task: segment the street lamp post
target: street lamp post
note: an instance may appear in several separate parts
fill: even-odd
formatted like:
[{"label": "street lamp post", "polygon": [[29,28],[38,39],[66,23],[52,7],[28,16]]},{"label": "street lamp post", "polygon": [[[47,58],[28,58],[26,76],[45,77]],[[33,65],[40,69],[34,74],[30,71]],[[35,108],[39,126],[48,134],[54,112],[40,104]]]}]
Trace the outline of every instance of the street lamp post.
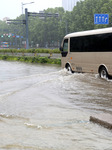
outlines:
[{"label": "street lamp post", "polygon": [[26,26],[26,49],[29,49],[29,45],[28,34],[28,12],[26,8],[25,10],[25,14]]},{"label": "street lamp post", "polygon": [[22,16],[23,14],[23,6],[29,4],[33,4],[35,2],[25,3],[22,2],[21,5],[22,3]]},{"label": "street lamp post", "polygon": [[[25,16],[26,24],[25,22],[26,26],[26,49],[29,49],[29,45],[28,36],[28,12],[26,8],[25,11]],[[28,3],[22,3],[22,17],[23,15],[23,6],[29,4],[33,4],[35,2],[32,2]]]}]

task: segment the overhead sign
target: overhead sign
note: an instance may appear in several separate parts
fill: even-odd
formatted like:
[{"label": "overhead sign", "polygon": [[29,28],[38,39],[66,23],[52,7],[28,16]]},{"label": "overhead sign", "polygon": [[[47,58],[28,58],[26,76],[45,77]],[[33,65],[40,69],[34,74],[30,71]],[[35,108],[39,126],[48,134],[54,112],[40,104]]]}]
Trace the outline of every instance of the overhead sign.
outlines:
[{"label": "overhead sign", "polygon": [[94,24],[109,24],[109,14],[94,14]]}]

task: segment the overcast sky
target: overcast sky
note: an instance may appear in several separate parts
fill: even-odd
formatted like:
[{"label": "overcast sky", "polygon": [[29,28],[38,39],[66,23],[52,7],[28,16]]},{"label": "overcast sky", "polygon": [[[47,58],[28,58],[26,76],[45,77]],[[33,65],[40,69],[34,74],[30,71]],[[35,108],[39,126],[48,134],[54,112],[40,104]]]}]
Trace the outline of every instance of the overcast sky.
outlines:
[{"label": "overcast sky", "polygon": [[33,2],[35,3],[24,5],[23,6],[24,10],[26,8],[28,8],[28,11],[31,12],[38,12],[45,9],[49,8],[62,7],[62,0],[0,0],[0,20],[1,20],[6,17],[9,17],[11,19],[16,19],[16,17],[21,15],[22,13],[22,2],[23,4]]}]

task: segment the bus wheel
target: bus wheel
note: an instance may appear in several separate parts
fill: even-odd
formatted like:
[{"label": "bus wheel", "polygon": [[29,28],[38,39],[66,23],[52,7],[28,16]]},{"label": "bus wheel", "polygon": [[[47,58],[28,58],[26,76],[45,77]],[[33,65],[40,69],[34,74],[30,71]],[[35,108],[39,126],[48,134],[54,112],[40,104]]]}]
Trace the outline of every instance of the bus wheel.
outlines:
[{"label": "bus wheel", "polygon": [[108,78],[108,74],[106,68],[105,67],[101,67],[99,71],[99,76],[104,79]]},{"label": "bus wheel", "polygon": [[65,66],[67,67],[66,68],[68,72],[73,73],[73,72],[69,64]]}]

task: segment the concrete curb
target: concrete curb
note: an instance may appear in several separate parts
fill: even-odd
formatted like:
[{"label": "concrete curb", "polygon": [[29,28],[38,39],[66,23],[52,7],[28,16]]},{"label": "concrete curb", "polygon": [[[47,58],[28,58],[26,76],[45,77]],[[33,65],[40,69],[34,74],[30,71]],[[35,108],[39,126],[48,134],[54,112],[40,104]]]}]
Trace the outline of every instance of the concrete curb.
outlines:
[{"label": "concrete curb", "polygon": [[97,114],[99,115],[90,116],[90,121],[94,123],[96,123],[108,129],[112,130],[112,115],[110,114]]}]

